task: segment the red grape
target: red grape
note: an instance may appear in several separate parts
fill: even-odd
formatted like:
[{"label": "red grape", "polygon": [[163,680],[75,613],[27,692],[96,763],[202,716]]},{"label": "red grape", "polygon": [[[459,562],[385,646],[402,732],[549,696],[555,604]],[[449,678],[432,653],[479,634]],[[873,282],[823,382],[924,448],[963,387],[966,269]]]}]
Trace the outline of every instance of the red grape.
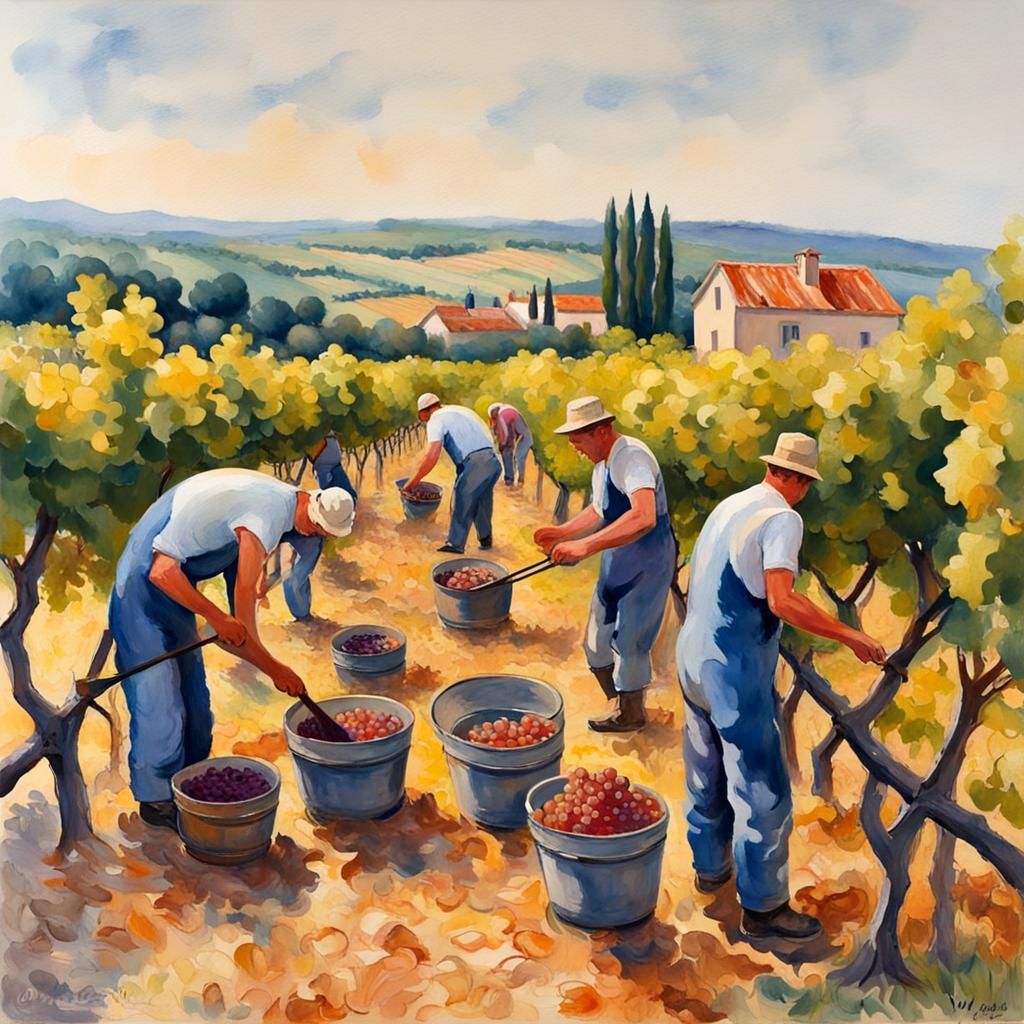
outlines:
[{"label": "red grape", "polygon": [[[397,716],[384,711],[374,711],[357,707],[335,714],[335,720],[345,728],[352,741],[367,741],[395,734],[403,728],[403,721]],[[333,743],[324,736],[322,726],[318,720],[310,716],[299,722],[295,730],[301,737]]]},{"label": "red grape", "polygon": [[250,799],[268,792],[271,788],[271,784],[263,774],[247,766],[242,768],[228,766],[223,768],[210,767],[202,773],[185,780],[180,787],[184,794],[193,799],[208,802],[221,803],[236,802]]},{"label": "red grape", "polygon": [[503,715],[492,722],[487,720],[475,728],[470,729],[466,737],[468,741],[480,745],[496,748],[515,748],[531,746],[549,738],[556,732],[557,727],[555,722],[532,714],[524,714],[519,720],[511,720]]},{"label": "red grape", "polygon": [[427,483],[421,483],[409,491],[403,492],[403,496],[408,500],[415,502],[422,502],[433,503],[439,501],[441,496],[440,488],[435,485]]},{"label": "red grape", "polygon": [[660,804],[611,767],[591,773],[580,766],[569,770],[564,790],[532,812],[533,820],[545,826],[560,831],[595,836],[606,836],[631,832],[644,828],[660,820],[664,816]]},{"label": "red grape", "polygon": [[443,587],[459,590],[471,590],[499,579],[498,575],[491,570],[481,567],[466,567],[461,569],[451,570],[440,573],[435,577],[435,581]]}]

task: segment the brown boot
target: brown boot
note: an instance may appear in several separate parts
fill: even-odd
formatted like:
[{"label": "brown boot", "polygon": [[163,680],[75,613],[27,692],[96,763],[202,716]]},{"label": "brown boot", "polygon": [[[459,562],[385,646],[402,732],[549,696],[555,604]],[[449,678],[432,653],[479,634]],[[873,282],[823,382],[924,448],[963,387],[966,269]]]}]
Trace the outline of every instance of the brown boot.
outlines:
[{"label": "brown boot", "polygon": [[743,908],[741,920],[741,930],[750,937],[763,938],[809,939],[822,933],[822,926],[816,918],[793,909],[788,901],[775,909],[761,913]]},{"label": "brown boot", "polygon": [[644,709],[644,693],[642,689],[638,691],[621,691],[617,693],[617,711],[607,718],[589,720],[589,726],[593,731],[619,733],[639,730],[646,725],[646,717]]},{"label": "brown boot", "polygon": [[615,697],[617,692],[615,686],[613,675],[614,675],[614,665],[610,665],[598,668],[591,668],[590,670],[597,680],[605,697],[610,700]]}]

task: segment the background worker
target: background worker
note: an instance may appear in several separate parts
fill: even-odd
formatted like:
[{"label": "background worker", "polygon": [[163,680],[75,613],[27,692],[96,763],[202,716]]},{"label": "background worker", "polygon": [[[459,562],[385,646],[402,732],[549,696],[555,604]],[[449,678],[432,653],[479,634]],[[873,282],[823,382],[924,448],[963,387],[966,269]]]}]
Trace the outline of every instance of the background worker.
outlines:
[{"label": "background worker", "polygon": [[557,564],[573,564],[593,554],[601,552],[600,572],[586,629],[584,648],[589,665],[607,699],[616,700],[616,711],[608,718],[589,720],[590,729],[601,732],[624,732],[642,728],[646,723],[644,692],[652,677],[651,652],[660,627],[675,568],[677,547],[671,527],[663,478],[655,456],[641,440],[618,434],[613,425],[614,417],[595,396],[568,402],[566,421],[555,433],[567,434],[571,444],[595,465],[592,476],[592,503],[564,525],[541,528],[533,535],[536,542]]},{"label": "background worker", "polygon": [[449,553],[463,553],[471,526],[475,526],[481,549],[491,549],[492,543],[493,489],[502,472],[486,423],[468,407],[456,405],[443,405],[436,394],[426,393],[419,396],[417,403],[417,417],[426,424],[427,448],[415,472],[401,490],[409,494],[436,467],[442,448],[452,460],[456,472],[447,542],[437,550]]},{"label": "background worker", "polygon": [[497,441],[498,449],[504,468],[504,481],[507,486],[512,486],[517,482],[520,487],[524,482],[526,461],[533,444],[533,436],[523,416],[514,406],[496,402],[489,406],[488,413],[492,431]]},{"label": "background worker", "polygon": [[684,753],[690,841],[699,890],[711,893],[735,874],[742,911],[741,928],[750,935],[796,939],[814,937],[821,929],[817,919],[794,910],[789,903],[788,844],[792,826],[792,797],[777,719],[777,696],[774,685],[782,620],[804,631],[840,641],[865,662],[884,663],[885,653],[878,641],[838,620],[794,590],[803,531],[801,516],[794,509],[817,479],[817,441],[803,433],[782,433],[772,455],[760,457],[769,467],[763,482],[727,498],[714,509],[702,528],[691,559],[686,619],[677,642],[678,671],[685,701]]},{"label": "background worker", "polygon": [[[118,563],[108,618],[116,645],[115,663],[120,672],[196,640],[196,615],[203,616],[230,651],[267,674],[280,691],[296,696],[306,689],[299,675],[269,652],[260,639],[256,618],[266,555],[292,530],[304,536],[344,536],[352,529],[353,499],[340,488],[306,492],[257,472],[239,469],[219,469],[197,474],[172,488],[148,508],[132,531]],[[176,828],[170,781],[175,772],[208,756],[212,742],[212,710],[201,651],[193,651],[131,676],[123,684],[130,715],[129,782],[147,824]],[[224,611],[197,589],[197,582],[222,574],[227,584],[229,611]]]}]

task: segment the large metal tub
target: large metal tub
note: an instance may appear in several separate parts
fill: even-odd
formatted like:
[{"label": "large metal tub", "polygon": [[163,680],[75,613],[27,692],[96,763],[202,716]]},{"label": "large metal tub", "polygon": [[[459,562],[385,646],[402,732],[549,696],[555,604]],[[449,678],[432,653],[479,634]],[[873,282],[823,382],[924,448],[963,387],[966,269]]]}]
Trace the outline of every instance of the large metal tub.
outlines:
[{"label": "large metal tub", "polygon": [[[564,711],[562,697],[554,687],[537,679],[513,675],[488,675],[464,679],[451,685],[437,695],[431,705],[431,723],[443,746],[458,806],[466,817],[484,826],[511,829],[526,825],[526,795],[535,784],[558,774],[564,746]],[[483,722],[504,715],[519,717],[524,713],[531,713],[553,720],[557,727],[554,735],[535,745],[514,749],[492,748],[472,743],[464,738],[470,729]]]},{"label": "large metal tub", "polygon": [[668,807],[659,794],[645,787],[637,787],[658,801],[664,815],[659,821],[638,831],[612,836],[593,836],[559,832],[533,820],[532,813],[563,789],[567,779],[562,776],[543,781],[531,789],[525,800],[530,830],[535,842],[541,869],[551,905],[558,916],[581,927],[593,929],[620,927],[640,921],[652,913],[659,898],[662,864],[668,825]]},{"label": "large metal tub", "polygon": [[310,819],[319,823],[342,819],[366,820],[386,816],[399,808],[404,800],[405,775],[412,735],[413,712],[403,704],[386,697],[363,694],[353,694],[323,700],[319,703],[332,717],[341,711],[356,707],[396,714],[405,726],[392,736],[362,742],[332,743],[302,737],[295,731],[298,723],[311,715],[305,706],[298,701],[287,710],[284,720],[285,735],[295,768],[298,787]]},{"label": "large metal tub", "polygon": [[[396,671],[404,665],[406,659],[407,647],[405,634],[397,628],[374,624],[362,624],[341,628],[331,639],[331,653],[336,672],[342,682],[349,682],[344,673],[354,673],[362,675],[377,675]],[[399,648],[379,654],[364,655],[347,653],[340,648],[351,636],[367,633],[383,634],[394,638],[400,642]]]},{"label": "large metal tub", "polygon": [[[187,850],[195,859],[214,864],[240,864],[257,859],[267,852],[271,842],[280,792],[281,775],[272,764],[260,759],[236,755],[228,755],[204,760],[180,770],[171,779],[173,799],[178,809],[178,828]],[[204,772],[211,767],[251,768],[262,774],[272,785],[268,792],[248,800],[229,803],[219,803],[197,800],[186,795],[180,788],[185,781]]]},{"label": "large metal tub", "polygon": [[443,494],[443,488],[431,482],[425,482],[420,485],[431,488],[437,492],[436,500],[427,501],[415,500],[402,493],[401,489],[407,482],[409,478],[402,478],[395,481],[398,488],[406,519],[411,520],[429,520],[433,518],[441,505]]},{"label": "large metal tub", "polygon": [[464,591],[445,587],[437,582],[437,576],[446,571],[470,567],[488,568],[500,578],[510,575],[508,569],[501,564],[484,559],[461,556],[440,562],[431,569],[431,579],[434,587],[435,601],[438,615],[444,625],[456,628],[485,628],[497,625],[509,617],[512,597],[512,584],[478,591]]}]

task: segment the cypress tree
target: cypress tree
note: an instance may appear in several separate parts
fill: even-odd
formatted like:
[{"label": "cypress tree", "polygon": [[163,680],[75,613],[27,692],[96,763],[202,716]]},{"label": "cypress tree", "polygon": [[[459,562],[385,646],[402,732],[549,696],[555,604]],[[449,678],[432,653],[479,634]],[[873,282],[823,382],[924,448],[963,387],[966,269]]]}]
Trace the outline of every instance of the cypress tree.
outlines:
[{"label": "cypress tree", "polygon": [[635,285],[636,277],[636,227],[634,202],[631,192],[627,204],[621,219],[619,256],[620,278],[618,317],[620,326],[636,331],[637,326],[637,309]]},{"label": "cypress tree", "polygon": [[495,308],[501,308],[501,304],[499,298],[495,296],[492,302],[492,306]]},{"label": "cypress tree", "polygon": [[658,238],[658,269],[654,292],[654,333],[671,331],[674,302],[674,287],[673,272],[674,258],[671,234],[669,209],[666,204],[663,213]]},{"label": "cypress tree", "polygon": [[547,278],[545,287],[543,324],[546,326],[554,326],[555,322],[555,314],[553,297],[551,279]]},{"label": "cypress tree", "polygon": [[638,337],[648,339],[652,336],[653,320],[653,289],[655,281],[655,228],[653,215],[648,194],[646,194],[641,217],[635,282],[637,311],[637,324],[635,328]]},{"label": "cypress tree", "polygon": [[534,284],[529,298],[528,311],[528,319],[535,322],[538,318],[538,299],[536,285]]},{"label": "cypress tree", "polygon": [[614,196],[607,206],[604,227],[604,236],[602,254],[603,269],[602,288],[602,297],[608,328],[617,325],[619,321],[617,308],[619,283],[617,263],[618,235],[618,223]]}]

